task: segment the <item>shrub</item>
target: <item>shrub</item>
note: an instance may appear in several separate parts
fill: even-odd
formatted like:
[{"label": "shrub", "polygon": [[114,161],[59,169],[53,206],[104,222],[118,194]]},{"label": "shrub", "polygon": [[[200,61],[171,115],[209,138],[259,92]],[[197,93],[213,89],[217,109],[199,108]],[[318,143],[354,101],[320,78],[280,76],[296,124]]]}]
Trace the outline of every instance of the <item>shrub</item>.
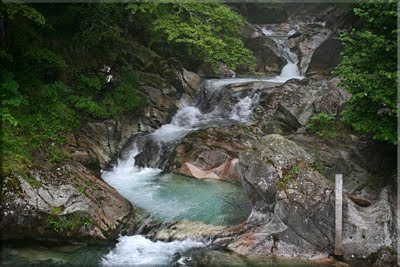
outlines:
[{"label": "shrub", "polygon": [[336,137],[335,121],[334,117],[323,112],[321,112],[311,118],[306,128],[308,131],[313,133],[322,138],[332,138]]}]

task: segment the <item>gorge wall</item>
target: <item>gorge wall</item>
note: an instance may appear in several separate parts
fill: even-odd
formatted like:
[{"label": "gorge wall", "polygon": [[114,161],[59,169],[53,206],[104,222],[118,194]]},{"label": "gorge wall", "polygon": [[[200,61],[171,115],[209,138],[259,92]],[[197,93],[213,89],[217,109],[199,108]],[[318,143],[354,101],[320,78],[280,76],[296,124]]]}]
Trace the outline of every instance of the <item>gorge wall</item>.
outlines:
[{"label": "gorge wall", "polygon": [[[285,37],[291,51],[297,55],[300,74],[306,77],[302,80],[290,80],[281,85],[255,81],[223,86],[223,94],[208,98],[207,102],[200,102],[204,81],[200,76],[207,76],[212,70],[186,69],[173,60],[156,61],[154,69],[143,75],[141,91],[146,97],[147,104],[141,114],[128,115],[116,120],[92,121],[82,126],[78,133],[68,136],[68,144],[63,148],[72,157],[54,165],[45,161],[39,169],[32,169],[28,177],[14,176],[6,177],[2,187],[1,226],[5,230],[2,239],[30,239],[65,242],[105,243],[115,240],[118,234],[134,234],[144,221],[144,212],[119,195],[117,191],[102,180],[99,175],[119,158],[125,158],[134,137],[143,136],[154,131],[171,120],[172,115],[181,107],[200,103],[202,110],[212,109],[218,101],[223,103],[221,110],[232,110],[232,96],[253,96],[257,90],[258,99],[250,122],[245,125],[238,123],[224,127],[212,127],[195,131],[184,138],[172,152],[172,156],[165,161],[165,171],[202,179],[208,178],[225,180],[242,186],[252,203],[252,212],[246,221],[233,227],[214,227],[194,222],[179,222],[148,230],[148,237],[164,240],[195,238],[211,238],[216,246],[247,256],[272,256],[288,258],[322,259],[334,253],[334,173],[344,174],[344,250],[346,259],[370,259],[377,265],[386,266],[394,263],[392,252],[396,244],[396,195],[394,183],[377,179],[384,154],[390,149],[348,129],[337,129],[335,138],[322,138],[310,132],[307,127],[312,117],[323,112],[338,120],[350,95],[340,87],[338,79],[331,72],[340,60],[341,45],[338,39],[339,34],[359,23],[351,14],[351,7],[344,5],[327,5],[287,4],[277,7],[251,4],[232,4],[250,21],[243,30],[243,39],[254,52],[257,60],[257,72],[267,76],[278,75],[287,62],[278,46],[265,31],[272,31],[273,35]],[[143,166],[150,166],[156,155],[150,148],[136,159]],[[245,65],[235,73],[223,67],[216,76],[244,75],[248,71]],[[143,62],[151,55],[141,46]]]}]

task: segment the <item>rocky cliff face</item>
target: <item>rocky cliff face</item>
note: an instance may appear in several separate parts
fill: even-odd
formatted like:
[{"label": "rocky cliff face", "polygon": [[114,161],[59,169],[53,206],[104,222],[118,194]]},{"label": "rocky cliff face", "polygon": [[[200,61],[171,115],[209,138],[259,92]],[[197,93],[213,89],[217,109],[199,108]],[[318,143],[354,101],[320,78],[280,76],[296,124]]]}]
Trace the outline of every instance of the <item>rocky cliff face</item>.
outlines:
[{"label": "rocky cliff face", "polygon": [[168,73],[164,72],[153,76],[162,75],[168,79],[169,83],[152,83],[145,79],[141,89],[147,98],[147,105],[142,115],[125,116],[117,120],[93,121],[83,125],[77,133],[69,136],[67,144],[62,150],[71,154],[70,159],[54,164],[44,161],[24,176],[16,175],[6,177],[2,187],[1,216],[2,239],[20,239],[29,238],[39,240],[48,240],[68,242],[102,243],[115,239],[118,234],[125,232],[131,232],[138,228],[141,220],[142,212],[131,204],[100,178],[100,173],[112,160],[117,158],[124,147],[133,136],[150,132],[164,124],[179,107],[193,101],[200,88],[202,81],[197,75],[184,69],[175,63],[169,66]]}]

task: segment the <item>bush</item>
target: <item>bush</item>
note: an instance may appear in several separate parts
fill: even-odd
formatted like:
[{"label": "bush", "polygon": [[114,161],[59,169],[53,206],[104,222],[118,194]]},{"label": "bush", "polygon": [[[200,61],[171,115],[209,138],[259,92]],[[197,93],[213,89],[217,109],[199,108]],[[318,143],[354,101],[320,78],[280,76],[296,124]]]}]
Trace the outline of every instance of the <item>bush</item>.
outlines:
[{"label": "bush", "polygon": [[336,137],[335,121],[334,117],[323,112],[312,117],[309,122],[306,128],[308,131],[313,133],[322,138],[332,138]]},{"label": "bush", "polygon": [[344,45],[343,60],[335,71],[342,79],[341,84],[352,96],[342,114],[344,123],[348,124],[361,133],[371,134],[373,138],[393,144],[397,143],[397,106],[396,102],[397,96],[397,5],[396,1],[374,1],[368,0],[358,5],[353,12],[364,20],[364,27],[360,30],[356,30],[341,35],[341,39]]}]

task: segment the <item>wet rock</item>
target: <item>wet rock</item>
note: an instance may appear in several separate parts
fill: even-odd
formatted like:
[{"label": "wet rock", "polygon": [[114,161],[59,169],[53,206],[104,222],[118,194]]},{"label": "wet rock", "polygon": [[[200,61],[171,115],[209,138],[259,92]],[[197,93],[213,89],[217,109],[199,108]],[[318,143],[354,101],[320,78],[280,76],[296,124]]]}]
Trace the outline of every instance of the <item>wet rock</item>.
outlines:
[{"label": "wet rock", "polygon": [[218,67],[217,71],[213,69],[211,65],[207,64],[202,64],[199,68],[197,72],[197,74],[201,77],[217,77],[222,78],[227,77],[231,78],[235,76],[237,76],[236,75],[235,71],[231,70],[226,64],[221,63]]},{"label": "wet rock", "polygon": [[[311,33],[305,34],[300,36],[297,41],[298,45],[297,46],[301,54],[301,58],[299,64],[300,73],[304,75],[307,71],[309,67],[312,57],[317,48],[321,46],[332,34],[332,31],[328,29],[318,29],[313,31],[307,30]],[[303,29],[302,32],[307,31]],[[296,40],[295,38],[291,40]]]},{"label": "wet rock", "polygon": [[333,190],[332,184],[324,177],[310,167],[313,158],[302,148],[293,142],[279,135],[273,134],[262,138],[254,147],[252,151],[239,153],[239,161],[242,177],[242,184],[252,201],[253,210],[247,221],[249,229],[232,243],[228,247],[236,252],[246,255],[275,255],[281,257],[299,257],[303,258],[320,257],[325,257],[333,239],[334,223],[330,216],[334,213]]},{"label": "wet rock", "polygon": [[218,76],[223,77],[232,77],[236,76],[236,74],[233,70],[229,69],[229,67],[225,64],[220,64],[218,71]]},{"label": "wet rock", "polygon": [[179,146],[175,150],[173,159],[167,167],[167,171],[202,179],[219,179],[237,183],[241,182],[238,167],[238,156],[239,152],[244,150],[249,149],[252,140],[248,131],[252,131],[247,127],[238,125],[236,131],[230,131],[233,129],[217,128],[210,128],[197,131],[184,138]]},{"label": "wet rock", "polygon": [[[242,34],[248,46],[255,54],[257,61],[257,70],[268,73],[275,72],[279,73],[282,66],[277,70],[278,57],[281,57],[276,44],[268,37],[263,36],[260,28],[266,25],[271,29],[278,38],[288,39],[289,45],[292,52],[296,53],[299,60],[299,67],[301,75],[312,75],[316,74],[325,75],[331,75],[331,72],[340,60],[340,53],[342,47],[337,37],[338,33],[357,24],[359,21],[352,16],[351,5],[313,4],[281,4],[279,5],[271,5],[267,8],[258,10],[257,13],[263,13],[268,14],[262,18],[254,20],[253,16],[248,18],[254,25],[247,25],[242,32]],[[262,7],[263,4],[258,3],[256,4],[244,4],[246,10],[255,6]],[[271,22],[270,17],[271,19],[278,14],[284,15],[275,22]],[[260,45],[271,49],[261,49]],[[276,56],[271,55],[272,50]],[[287,62],[281,58],[285,64]],[[254,16],[258,18],[259,14]]]},{"label": "wet rock", "polygon": [[347,206],[345,206],[344,213],[343,244],[344,256],[361,258],[373,253],[384,247],[395,248],[396,244],[396,235],[395,231],[396,227],[394,217],[393,197],[391,187],[385,187],[380,192],[378,200],[367,207],[360,207],[349,202]]},{"label": "wet rock", "polygon": [[[308,162],[312,159],[304,150],[293,142],[288,140],[281,136],[276,134],[272,134],[267,136],[257,143],[258,150],[245,152],[241,153],[239,157],[241,173],[244,180],[243,186],[247,192],[251,192],[253,188],[257,187],[256,191],[249,195],[253,205],[253,209],[260,211],[272,211],[275,205],[275,196],[277,192],[277,183],[283,176],[283,172],[289,169],[296,164],[296,161],[303,161]],[[287,150],[288,154],[281,154],[286,152]],[[277,169],[273,168],[278,165]]]},{"label": "wet rock", "polygon": [[263,72],[271,76],[275,75],[279,75],[283,67],[287,62],[282,56],[278,56],[276,51],[275,51],[265,44],[269,41],[264,38],[266,37],[259,37],[261,38],[247,40],[246,42],[251,50],[254,51],[254,55],[256,59],[256,72]]},{"label": "wet rock", "polygon": [[173,144],[168,142],[166,143],[161,143],[154,140],[150,137],[143,137],[142,140],[138,140],[139,145],[142,152],[138,154],[135,158],[135,163],[137,166],[144,167],[158,168],[163,169],[169,161],[169,155],[173,148]]},{"label": "wet rock", "polygon": [[183,240],[188,239],[204,241],[224,232],[224,230],[227,228],[223,226],[218,226],[206,224],[201,222],[183,221],[178,221],[180,222],[173,223],[154,230],[150,232],[147,236],[159,240],[167,241],[174,240]]},{"label": "wet rock", "polygon": [[196,91],[199,91],[202,83],[202,79],[196,74],[197,73],[191,72],[183,68],[183,70],[182,75],[184,80],[190,87],[191,88]]},{"label": "wet rock", "polygon": [[337,86],[340,81],[337,77],[331,80],[332,84],[331,90],[320,96],[314,103],[314,109],[315,113],[319,113],[323,112],[335,117],[339,117],[339,115],[344,109],[347,102],[351,97],[350,93],[341,88]]},{"label": "wet rock", "polygon": [[[374,176],[374,172],[378,169],[380,163],[374,162],[374,158],[379,157],[384,157],[385,151],[377,148],[376,145],[360,137],[352,138],[352,134],[346,133],[341,133],[341,135],[334,139],[322,139],[312,135],[296,134],[287,137],[307,150],[314,159],[314,166],[325,176],[332,181],[334,181],[335,174],[342,173],[344,178],[343,183],[344,189],[350,194],[355,193],[369,199],[373,200],[377,199],[376,190],[370,191],[364,186],[370,178]],[[364,193],[357,191],[361,189]]]}]

